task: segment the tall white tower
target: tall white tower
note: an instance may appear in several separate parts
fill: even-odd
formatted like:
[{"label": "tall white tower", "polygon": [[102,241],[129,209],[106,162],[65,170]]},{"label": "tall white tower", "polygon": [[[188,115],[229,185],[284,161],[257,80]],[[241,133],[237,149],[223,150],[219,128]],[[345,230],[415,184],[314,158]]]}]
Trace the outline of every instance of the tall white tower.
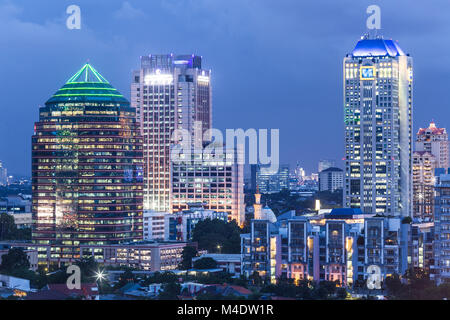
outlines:
[{"label": "tall white tower", "polygon": [[413,66],[411,57],[403,52],[396,41],[384,39],[380,37],[370,38],[366,35],[356,45],[353,51],[343,59],[343,82],[345,137],[345,177],[343,199],[344,206],[358,208],[367,213],[382,213],[405,216],[411,215],[412,104]]}]

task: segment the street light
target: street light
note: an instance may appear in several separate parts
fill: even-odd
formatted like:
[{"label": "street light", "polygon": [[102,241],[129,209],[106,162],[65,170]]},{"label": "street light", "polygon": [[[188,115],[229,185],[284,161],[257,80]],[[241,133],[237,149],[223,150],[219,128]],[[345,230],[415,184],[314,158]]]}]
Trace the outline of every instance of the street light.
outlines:
[{"label": "street light", "polygon": [[101,270],[99,270],[99,271],[95,273],[96,280],[99,281],[104,280],[106,278],[104,272]]},{"label": "street light", "polygon": [[221,246],[219,245],[217,245],[217,249],[219,250],[219,253],[221,253]]}]

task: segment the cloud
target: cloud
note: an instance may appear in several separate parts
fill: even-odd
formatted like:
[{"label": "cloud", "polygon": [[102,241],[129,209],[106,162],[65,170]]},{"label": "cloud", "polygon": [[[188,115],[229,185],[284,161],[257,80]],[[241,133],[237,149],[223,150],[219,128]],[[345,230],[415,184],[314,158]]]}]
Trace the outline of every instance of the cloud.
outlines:
[{"label": "cloud", "polygon": [[127,1],[125,1],[124,3],[123,1],[121,8],[114,12],[113,16],[118,19],[125,19],[129,20],[134,19],[141,18],[146,16],[144,12],[142,10],[135,8]]}]

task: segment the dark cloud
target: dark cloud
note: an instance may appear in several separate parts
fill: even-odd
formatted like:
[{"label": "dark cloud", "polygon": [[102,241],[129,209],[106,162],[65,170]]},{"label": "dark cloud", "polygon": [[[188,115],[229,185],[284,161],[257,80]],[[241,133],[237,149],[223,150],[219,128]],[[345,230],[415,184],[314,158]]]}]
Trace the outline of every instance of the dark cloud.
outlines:
[{"label": "dark cloud", "polygon": [[[449,84],[450,52],[446,38],[450,28],[448,13],[450,2],[443,0],[422,2],[406,0],[305,0],[156,0],[148,1],[88,0],[66,1],[43,0],[39,1],[25,0],[18,2],[0,0],[0,58],[3,62],[1,79],[0,156],[13,173],[30,173],[31,136],[33,132],[33,123],[38,119],[38,109],[87,59],[124,94],[129,97],[130,71],[139,66],[139,56],[151,53],[195,53],[203,56],[206,67],[213,69],[213,111],[214,125],[219,128],[280,128],[281,160],[293,164],[298,160],[310,171],[315,169],[320,158],[342,158],[343,150],[342,79],[342,60],[365,31],[366,7],[372,4],[379,4],[382,10],[382,32],[386,37],[398,40],[403,49],[414,57],[415,69],[415,90],[414,129],[426,125],[433,117],[440,126],[450,127],[447,92]],[[65,28],[66,8],[70,3],[81,6],[82,30],[69,30]]]}]

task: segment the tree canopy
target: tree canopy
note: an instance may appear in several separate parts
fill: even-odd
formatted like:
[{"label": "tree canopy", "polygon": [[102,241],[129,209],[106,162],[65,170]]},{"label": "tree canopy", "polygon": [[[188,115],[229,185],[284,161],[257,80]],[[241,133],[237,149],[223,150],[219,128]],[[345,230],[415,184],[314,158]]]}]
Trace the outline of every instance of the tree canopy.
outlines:
[{"label": "tree canopy", "polygon": [[197,260],[194,263],[194,268],[197,269],[213,269],[217,268],[217,262],[213,259],[209,257],[205,257]]},{"label": "tree canopy", "polygon": [[207,219],[198,222],[193,231],[193,241],[198,242],[198,248],[202,250],[206,250],[211,253],[224,253],[235,254],[240,252],[240,238],[241,230],[235,221],[227,222],[217,219]]}]

